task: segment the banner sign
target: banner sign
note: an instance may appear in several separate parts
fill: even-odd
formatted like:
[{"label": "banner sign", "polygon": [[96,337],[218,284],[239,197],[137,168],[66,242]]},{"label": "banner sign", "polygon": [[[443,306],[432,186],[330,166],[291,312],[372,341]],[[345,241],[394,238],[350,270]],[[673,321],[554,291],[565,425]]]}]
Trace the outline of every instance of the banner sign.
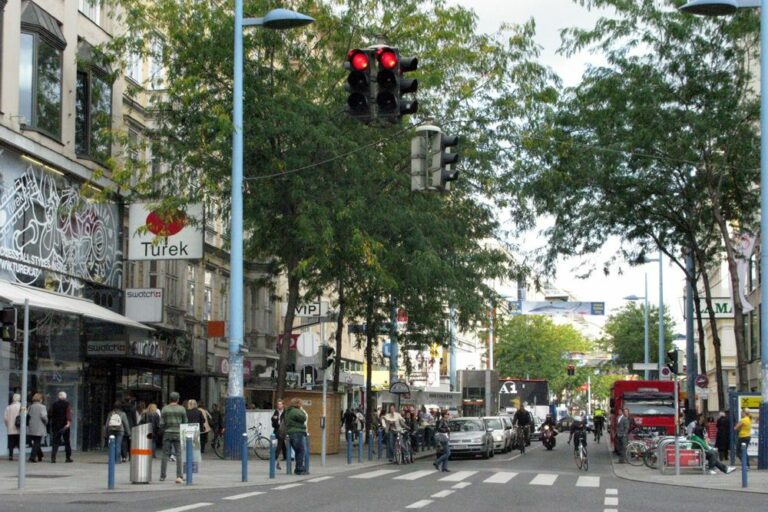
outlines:
[{"label": "banner sign", "polygon": [[201,259],[203,255],[203,204],[189,204],[186,211],[179,210],[164,216],[160,212],[152,210],[149,203],[135,203],[130,205],[129,212],[129,237],[128,260],[149,260],[153,261],[183,259]]},{"label": "banner sign", "polygon": [[555,315],[599,315],[601,316],[605,314],[605,302],[577,302],[555,301],[509,301],[508,305],[511,314],[526,314]]}]

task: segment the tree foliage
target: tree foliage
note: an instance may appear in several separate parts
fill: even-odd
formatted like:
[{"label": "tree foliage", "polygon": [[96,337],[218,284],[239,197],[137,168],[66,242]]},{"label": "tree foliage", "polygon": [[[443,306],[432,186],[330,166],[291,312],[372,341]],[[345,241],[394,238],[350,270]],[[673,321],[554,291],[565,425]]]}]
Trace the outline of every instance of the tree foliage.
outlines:
[{"label": "tree foliage", "polygon": [[[632,371],[632,364],[644,362],[645,315],[643,306],[632,303],[628,303],[624,308],[609,316],[603,329],[607,337],[600,341],[613,355],[616,364],[627,369],[631,373],[642,375],[643,371]],[[658,361],[659,333],[659,307],[649,306],[649,349],[650,361]],[[675,325],[665,307],[664,320],[664,336],[665,342],[664,353],[672,349]]]}]

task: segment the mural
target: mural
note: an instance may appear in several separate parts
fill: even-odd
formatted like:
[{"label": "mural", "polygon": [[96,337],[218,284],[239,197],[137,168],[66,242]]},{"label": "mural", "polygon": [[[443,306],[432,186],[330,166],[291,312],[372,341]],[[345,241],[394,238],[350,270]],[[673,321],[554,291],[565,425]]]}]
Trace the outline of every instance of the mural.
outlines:
[{"label": "mural", "polygon": [[77,185],[54,173],[45,171],[37,165],[25,161],[16,153],[0,146],[0,276],[12,282],[31,284],[61,293],[81,296],[82,280],[117,288],[121,286],[122,262],[118,209],[116,204],[99,204],[82,197]]}]

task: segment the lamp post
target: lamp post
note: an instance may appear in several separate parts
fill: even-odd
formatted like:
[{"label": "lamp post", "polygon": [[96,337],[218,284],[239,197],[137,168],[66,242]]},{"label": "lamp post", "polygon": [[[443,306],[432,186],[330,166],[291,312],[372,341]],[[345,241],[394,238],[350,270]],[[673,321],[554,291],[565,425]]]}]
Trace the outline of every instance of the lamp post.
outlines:
[{"label": "lamp post", "polygon": [[278,30],[306,25],[315,21],[311,17],[285,9],[276,9],[269,11],[263,18],[243,18],[243,0],[235,0],[234,15],[233,127],[232,162],[231,180],[230,265],[231,284],[230,289],[230,313],[228,355],[229,360],[228,391],[225,406],[225,452],[231,458],[240,458],[241,438],[245,430],[245,405],[243,385],[243,309],[244,305],[243,292],[243,96],[243,29],[247,26],[258,26]]},{"label": "lamp post", "polygon": [[648,291],[648,277],[646,272],[644,276],[644,288],[645,292],[643,297],[639,297],[635,295],[625,296],[624,300],[636,301],[637,300],[644,299],[644,362],[645,366],[644,371],[644,380],[649,380],[650,376],[650,371],[648,367],[650,363],[650,353],[649,330],[649,314]]},{"label": "lamp post", "polygon": [[[765,236],[768,229],[768,143],[765,136],[768,131],[768,0],[693,0],[682,6],[680,10],[687,13],[712,16],[732,14],[739,8],[751,8],[760,7],[760,30],[761,34],[760,57],[761,76],[760,85],[761,104],[760,115],[761,149],[760,166],[760,208],[761,212],[760,223],[760,276],[768,276],[768,236]],[[768,286],[761,281],[761,303],[762,307],[760,311],[762,399],[760,408],[758,454],[758,469],[768,469]]]}]

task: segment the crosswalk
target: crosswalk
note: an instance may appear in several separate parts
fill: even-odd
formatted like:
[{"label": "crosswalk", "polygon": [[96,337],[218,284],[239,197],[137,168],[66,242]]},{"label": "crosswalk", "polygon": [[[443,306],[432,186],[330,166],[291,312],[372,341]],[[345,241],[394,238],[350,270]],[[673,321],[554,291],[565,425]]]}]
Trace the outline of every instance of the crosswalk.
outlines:
[{"label": "crosswalk", "polygon": [[451,489],[462,489],[473,483],[503,485],[508,484],[542,486],[564,485],[570,485],[580,488],[599,488],[601,484],[601,477],[567,474],[563,475],[554,473],[526,473],[503,471],[490,472],[486,471],[455,471],[447,474],[431,470],[421,470],[411,471],[395,469],[381,469],[373,471],[351,475],[346,478],[369,480],[374,479],[389,478],[400,481],[435,480],[440,482],[453,484]]}]

